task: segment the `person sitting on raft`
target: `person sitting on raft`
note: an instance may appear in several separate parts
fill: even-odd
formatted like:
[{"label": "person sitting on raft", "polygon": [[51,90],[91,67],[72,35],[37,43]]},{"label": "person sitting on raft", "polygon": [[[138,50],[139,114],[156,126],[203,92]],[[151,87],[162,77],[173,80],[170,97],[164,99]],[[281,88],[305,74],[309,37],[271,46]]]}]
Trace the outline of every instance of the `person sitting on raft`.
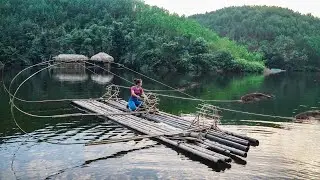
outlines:
[{"label": "person sitting on raft", "polygon": [[130,111],[135,111],[143,105],[142,98],[144,95],[144,91],[142,87],[142,80],[140,79],[135,79],[134,82],[135,86],[130,87],[131,95],[129,99],[128,104],[127,106]]}]

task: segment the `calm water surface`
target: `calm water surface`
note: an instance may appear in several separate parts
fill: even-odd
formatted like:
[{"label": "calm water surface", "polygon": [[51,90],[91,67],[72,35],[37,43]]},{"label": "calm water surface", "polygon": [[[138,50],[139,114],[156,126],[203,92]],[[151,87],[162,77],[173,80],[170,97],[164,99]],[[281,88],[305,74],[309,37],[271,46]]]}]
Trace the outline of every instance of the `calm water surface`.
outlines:
[{"label": "calm water surface", "polygon": [[[302,124],[293,123],[289,120],[252,116],[229,112],[223,112],[222,128],[247,135],[260,140],[260,146],[251,148],[246,159],[246,164],[231,163],[231,168],[219,171],[210,165],[204,164],[188,156],[149,139],[97,146],[85,146],[80,143],[111,138],[132,137],[137,133],[110,122],[96,117],[51,118],[33,118],[13,110],[15,118],[19,124],[29,135],[24,135],[16,126],[13,120],[9,105],[9,97],[1,86],[0,95],[0,179],[172,179],[320,179],[320,123],[316,121]],[[206,99],[238,99],[244,94],[254,92],[261,92],[273,94],[275,99],[248,104],[226,103],[217,103],[218,106],[245,111],[283,116],[292,116],[300,112],[313,109],[320,109],[320,74],[286,73],[266,77],[257,75],[240,76],[228,75],[213,75],[199,76],[184,74],[169,74],[152,76],[156,79],[175,87],[183,89],[194,96]],[[81,69],[70,70],[56,69],[42,72],[25,83],[17,94],[19,98],[31,100],[71,98],[88,98],[99,97],[104,93],[106,85],[113,83],[127,86],[131,85],[116,76],[96,71],[97,74]],[[25,103],[16,101],[16,105],[30,113],[41,115],[48,115],[81,112],[67,102],[51,103]],[[176,114],[190,114],[196,111],[197,102],[161,98],[160,108],[164,111]],[[167,88],[144,78],[144,87],[148,89],[165,89]],[[22,74],[13,85],[13,90],[26,78],[37,70],[33,69]],[[7,86],[12,78],[19,70],[5,72],[3,76]],[[125,73],[120,70],[112,70],[118,74],[130,80],[134,78],[135,74]],[[121,90],[121,97],[127,98],[128,94],[127,90]],[[181,94],[169,92],[169,94],[182,96]]]}]

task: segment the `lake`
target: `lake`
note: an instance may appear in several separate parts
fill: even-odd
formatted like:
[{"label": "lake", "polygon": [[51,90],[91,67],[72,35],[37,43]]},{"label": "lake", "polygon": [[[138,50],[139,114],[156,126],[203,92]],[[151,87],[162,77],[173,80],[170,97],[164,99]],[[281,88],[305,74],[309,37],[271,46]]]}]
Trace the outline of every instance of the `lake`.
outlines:
[{"label": "lake", "polygon": [[[258,139],[261,144],[257,147],[251,147],[245,164],[231,162],[231,168],[220,171],[195,159],[150,139],[97,146],[83,146],[85,142],[110,138],[134,137],[137,133],[112,122],[94,117],[44,118],[36,118],[25,115],[16,110],[11,113],[8,95],[1,84],[0,95],[0,179],[176,179],[320,179],[320,122],[294,123],[289,119],[270,118],[224,111],[222,113],[221,128],[246,135]],[[147,74],[151,77],[173,87],[178,88],[195,97],[203,99],[236,100],[247,93],[258,92],[272,94],[274,98],[257,102],[245,104],[233,102],[229,103],[212,103],[223,108],[255,113],[291,117],[301,112],[320,108],[320,73],[292,73],[288,72],[269,76],[255,75],[210,74],[204,75],[168,73],[158,74]],[[89,70],[81,68],[74,69],[55,69],[45,70],[35,76],[25,83],[16,94],[19,98],[27,100],[35,100],[73,98],[93,98],[100,97],[104,94],[106,86],[112,83],[118,85],[127,86],[131,85],[119,77],[132,81],[136,77],[143,78],[143,87],[147,89],[168,90],[167,87],[136,74],[127,72],[122,69],[112,69],[113,74],[103,72],[97,69]],[[29,103],[15,100],[15,104],[28,113],[40,115],[49,115],[82,112],[67,101],[50,103]],[[188,116],[196,111],[197,101],[174,99],[159,96],[160,100],[159,108],[166,112],[179,115],[184,113]],[[19,72],[18,68],[9,68],[1,75],[7,87],[14,76]],[[39,69],[32,69],[21,74],[12,85],[12,93],[20,83]],[[129,94],[128,90],[120,88],[120,97],[128,99]],[[160,91],[159,93],[187,97],[180,93],[170,91]],[[24,134],[15,124],[12,114],[22,129],[29,134]]]}]

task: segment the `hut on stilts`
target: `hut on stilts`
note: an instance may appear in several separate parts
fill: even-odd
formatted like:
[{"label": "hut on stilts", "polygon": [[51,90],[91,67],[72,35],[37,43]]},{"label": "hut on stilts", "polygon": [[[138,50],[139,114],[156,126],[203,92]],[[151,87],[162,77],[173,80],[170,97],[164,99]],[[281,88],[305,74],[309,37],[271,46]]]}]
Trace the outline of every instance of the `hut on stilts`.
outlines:
[{"label": "hut on stilts", "polygon": [[108,69],[110,69],[112,61],[113,62],[114,62],[114,58],[108,54],[104,53],[105,52],[101,52],[91,57],[89,61],[90,64],[88,64],[86,65],[92,66],[92,64],[96,64],[96,65],[104,67]]},{"label": "hut on stilts", "polygon": [[67,81],[72,82],[83,81],[88,79],[88,75],[86,73],[85,62],[89,60],[89,58],[83,55],[73,54],[60,54],[60,55],[53,57],[54,63],[55,64],[57,64],[52,69],[52,73],[55,79],[59,81]]},{"label": "hut on stilts", "polygon": [[90,59],[86,56],[77,54],[60,54],[60,55],[53,57],[54,63],[59,64],[55,67],[59,68],[61,67],[66,69],[70,69],[70,68],[74,69],[78,67],[81,67],[86,64],[84,63]]}]

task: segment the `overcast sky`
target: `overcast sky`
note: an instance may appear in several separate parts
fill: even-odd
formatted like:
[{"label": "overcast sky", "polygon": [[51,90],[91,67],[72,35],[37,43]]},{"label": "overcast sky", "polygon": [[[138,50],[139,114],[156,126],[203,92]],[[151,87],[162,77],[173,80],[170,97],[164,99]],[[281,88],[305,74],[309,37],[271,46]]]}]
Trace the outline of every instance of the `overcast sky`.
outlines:
[{"label": "overcast sky", "polygon": [[278,6],[288,8],[301,13],[304,14],[310,13],[315,16],[320,17],[320,0],[144,0],[147,4],[154,5],[165,8],[171,12],[174,12],[180,15],[190,15],[198,13],[202,13],[209,12],[226,7],[232,6],[253,5],[259,5]]}]

